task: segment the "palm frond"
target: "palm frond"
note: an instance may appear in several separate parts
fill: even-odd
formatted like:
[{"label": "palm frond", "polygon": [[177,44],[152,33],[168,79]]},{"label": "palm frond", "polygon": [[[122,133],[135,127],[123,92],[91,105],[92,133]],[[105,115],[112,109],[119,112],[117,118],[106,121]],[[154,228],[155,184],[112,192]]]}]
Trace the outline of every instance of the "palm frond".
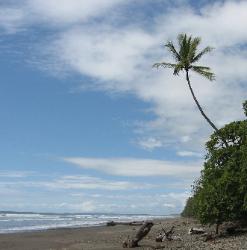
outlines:
[{"label": "palm frond", "polygon": [[177,39],[182,39],[181,41],[179,40],[179,43],[181,43],[180,45],[180,49],[179,54],[181,58],[181,61],[185,62],[186,58],[187,42],[187,35],[185,34],[183,35],[182,33],[180,38]]},{"label": "palm frond", "polygon": [[195,56],[194,57],[192,60],[192,63],[196,62],[205,54],[211,52],[214,48],[208,46],[208,47],[205,48],[199,53]]},{"label": "palm frond", "polygon": [[193,39],[192,46],[196,48],[198,47],[198,46],[201,42],[201,38],[200,37],[196,37]]},{"label": "palm frond", "polygon": [[179,72],[183,70],[184,70],[184,65],[181,63],[177,64],[174,68],[174,72],[172,73],[175,75],[179,75]]},{"label": "palm frond", "polygon": [[200,37],[196,37],[192,40],[189,53],[188,58],[188,59],[190,62],[191,64],[192,62],[192,61],[196,54],[199,43],[200,45],[201,39]]},{"label": "palm frond", "polygon": [[158,69],[159,67],[168,68],[175,68],[177,64],[168,63],[164,62],[160,62],[162,63],[155,63],[153,66],[153,67]]},{"label": "palm frond", "polygon": [[179,54],[175,48],[174,44],[170,41],[166,44],[165,43],[165,48],[166,46],[173,55],[176,61],[180,61],[181,58]]},{"label": "palm frond", "polygon": [[190,65],[192,66],[190,67],[191,69],[195,68],[200,70],[211,71],[211,68],[206,66]]},{"label": "palm frond", "polygon": [[186,41],[184,41],[184,57],[186,60],[187,66],[189,63],[189,56],[191,49],[192,42],[192,38],[190,35]]},{"label": "palm frond", "polygon": [[190,54],[192,46],[193,40],[192,36],[188,36],[185,34],[180,34],[178,37],[178,43],[180,48],[179,52],[180,58],[180,62],[183,64],[184,68],[188,68],[190,64]]},{"label": "palm frond", "polygon": [[177,37],[178,43],[180,47],[182,46],[184,38],[185,38],[188,36],[184,33],[180,33]]},{"label": "palm frond", "polygon": [[215,80],[215,74],[210,71],[211,69],[209,67],[199,66],[191,66],[191,70],[192,70],[208,79],[211,81]]}]

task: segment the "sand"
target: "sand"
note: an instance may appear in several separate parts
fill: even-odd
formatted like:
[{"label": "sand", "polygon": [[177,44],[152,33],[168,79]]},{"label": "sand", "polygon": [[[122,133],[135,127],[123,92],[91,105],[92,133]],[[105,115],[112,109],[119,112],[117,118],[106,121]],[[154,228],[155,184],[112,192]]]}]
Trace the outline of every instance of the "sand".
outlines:
[{"label": "sand", "polygon": [[[34,232],[3,234],[0,235],[0,249],[3,250],[122,250],[122,241],[129,235],[133,235],[139,227],[135,226],[117,225],[119,226],[108,227],[104,226],[87,228],[67,229],[59,229]],[[140,243],[140,247],[135,249],[146,250],[154,249],[149,246],[158,246],[159,244],[155,243],[155,238],[162,226],[167,229],[170,229],[174,224],[175,228],[175,235],[179,236],[183,239],[180,241],[166,241],[161,244],[165,247],[162,249],[185,249],[189,250],[198,249],[212,249],[225,250],[229,249],[234,250],[247,250],[247,234],[242,234],[234,236],[223,237],[211,242],[204,242],[201,236],[193,235],[188,235],[188,228],[201,226],[194,221],[181,218],[177,218],[175,219],[168,219],[160,221],[155,221],[155,225],[145,239]],[[207,231],[213,230],[213,228],[206,228]]]}]

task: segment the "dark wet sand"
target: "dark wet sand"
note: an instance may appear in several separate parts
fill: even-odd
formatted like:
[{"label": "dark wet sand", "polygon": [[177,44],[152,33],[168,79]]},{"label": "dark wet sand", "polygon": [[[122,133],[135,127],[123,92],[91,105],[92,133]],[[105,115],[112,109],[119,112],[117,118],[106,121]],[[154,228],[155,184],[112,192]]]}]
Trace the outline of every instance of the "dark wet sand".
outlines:
[{"label": "dark wet sand", "polygon": [[[78,229],[60,229],[37,232],[18,233],[10,234],[0,234],[0,249],[3,250],[94,250],[121,250],[123,240],[129,235],[133,235],[139,227],[120,225],[121,226],[107,227],[80,228]],[[173,224],[175,227],[175,235],[179,236],[183,239],[180,241],[168,241],[161,243],[164,245],[164,249],[212,249],[225,250],[229,249],[234,250],[247,250],[247,234],[221,238],[211,242],[204,242],[201,236],[188,235],[188,230],[190,227],[199,226],[195,221],[181,218],[174,219],[168,219],[160,221],[155,221],[155,225],[147,237],[140,243],[140,247],[135,249],[145,250],[154,249],[149,246],[158,246],[155,242],[155,238],[162,226],[167,229],[170,229]],[[208,232],[209,231],[214,229],[207,228]]]}]

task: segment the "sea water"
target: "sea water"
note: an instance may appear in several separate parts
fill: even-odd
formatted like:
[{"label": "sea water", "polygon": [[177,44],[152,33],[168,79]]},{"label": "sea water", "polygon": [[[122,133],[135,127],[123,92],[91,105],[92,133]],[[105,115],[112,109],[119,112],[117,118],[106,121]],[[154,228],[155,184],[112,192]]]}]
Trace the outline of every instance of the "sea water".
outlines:
[{"label": "sea water", "polygon": [[10,233],[30,231],[51,229],[62,228],[72,228],[83,227],[100,226],[105,224],[110,221],[123,222],[136,221],[153,220],[151,219],[166,218],[171,216],[163,216],[141,215],[135,215],[113,214],[67,214],[45,213],[26,213],[4,212],[0,212],[0,233]]}]

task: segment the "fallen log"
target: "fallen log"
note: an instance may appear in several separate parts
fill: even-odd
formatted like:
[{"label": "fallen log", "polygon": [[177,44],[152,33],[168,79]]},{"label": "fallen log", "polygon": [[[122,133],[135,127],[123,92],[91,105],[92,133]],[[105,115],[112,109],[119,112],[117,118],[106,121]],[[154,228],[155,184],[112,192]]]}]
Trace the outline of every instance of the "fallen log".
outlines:
[{"label": "fallen log", "polygon": [[197,234],[204,234],[205,232],[205,230],[201,228],[190,228],[188,234],[192,235]]},{"label": "fallen log", "polygon": [[154,225],[153,222],[149,221],[148,221],[144,223],[137,232],[135,236],[131,239],[128,237],[123,243],[123,248],[133,248],[138,247],[138,243],[149,233],[153,225]]},{"label": "fallen log", "polygon": [[123,225],[134,226],[139,226],[143,225],[144,221],[140,222],[139,220],[139,222],[135,221],[131,222],[120,222],[110,221],[109,223],[108,221],[106,225],[109,226]]}]

